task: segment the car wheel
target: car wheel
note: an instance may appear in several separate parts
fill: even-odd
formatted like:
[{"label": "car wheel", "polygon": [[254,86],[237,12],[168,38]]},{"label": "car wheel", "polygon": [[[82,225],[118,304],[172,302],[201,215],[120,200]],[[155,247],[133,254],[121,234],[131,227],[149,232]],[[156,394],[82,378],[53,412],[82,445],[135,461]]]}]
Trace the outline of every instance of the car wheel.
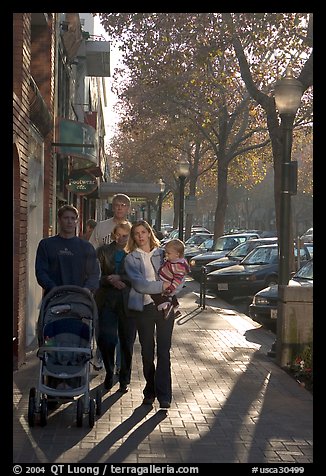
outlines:
[{"label": "car wheel", "polygon": [[266,283],[266,287],[272,286],[273,285],[277,285],[278,283],[278,281],[276,277],[271,277],[267,279],[265,285]]}]

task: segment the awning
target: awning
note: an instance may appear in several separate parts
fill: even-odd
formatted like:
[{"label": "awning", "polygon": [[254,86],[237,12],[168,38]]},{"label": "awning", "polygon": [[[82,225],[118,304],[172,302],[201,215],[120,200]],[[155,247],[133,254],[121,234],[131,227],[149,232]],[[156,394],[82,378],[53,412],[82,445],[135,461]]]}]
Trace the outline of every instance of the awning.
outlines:
[{"label": "awning", "polygon": [[99,198],[104,199],[117,193],[123,193],[131,197],[144,197],[148,199],[156,199],[160,193],[164,192],[165,186],[164,182],[160,183],[126,183],[101,182],[99,189]]}]

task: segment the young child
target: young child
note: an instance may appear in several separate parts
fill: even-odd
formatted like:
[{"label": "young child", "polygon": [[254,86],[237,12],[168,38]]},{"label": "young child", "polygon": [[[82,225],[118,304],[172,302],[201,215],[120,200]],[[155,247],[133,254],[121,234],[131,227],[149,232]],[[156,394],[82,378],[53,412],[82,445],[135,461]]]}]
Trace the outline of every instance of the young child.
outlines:
[{"label": "young child", "polygon": [[180,305],[175,295],[182,287],[185,281],[185,277],[190,271],[188,263],[184,256],[184,243],[178,239],[173,239],[166,243],[165,248],[165,259],[163,264],[159,270],[159,276],[160,280],[167,282],[170,284],[164,293],[151,295],[152,298],[158,310],[162,310],[164,314],[164,318],[168,319],[173,311]]}]

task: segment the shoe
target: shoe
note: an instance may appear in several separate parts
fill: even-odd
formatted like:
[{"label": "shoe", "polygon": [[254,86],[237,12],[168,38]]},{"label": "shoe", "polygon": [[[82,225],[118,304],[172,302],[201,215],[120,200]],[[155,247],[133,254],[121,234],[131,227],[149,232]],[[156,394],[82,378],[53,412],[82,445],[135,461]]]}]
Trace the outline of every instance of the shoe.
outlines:
[{"label": "shoe", "polygon": [[126,384],[120,384],[120,386],[118,390],[119,392],[124,394],[128,392],[129,390],[129,386]]},{"label": "shoe", "polygon": [[94,361],[93,366],[95,371],[99,371],[103,369],[104,366],[103,361],[102,359],[96,358]]},{"label": "shoe", "polygon": [[147,405],[152,405],[154,403],[155,397],[145,397],[143,400],[142,404]]},{"label": "shoe", "polygon": [[104,381],[104,387],[106,390],[110,390],[113,386],[113,380],[110,378],[106,377]]},{"label": "shoe", "polygon": [[174,312],[176,313],[174,314],[175,316],[175,318],[181,317],[182,315],[181,311],[178,310]]},{"label": "shoe", "polygon": [[169,409],[171,405],[170,404],[170,403],[166,401],[162,401],[161,403],[160,401],[160,410],[165,410]]},{"label": "shoe", "polygon": [[173,314],[174,310],[174,308],[172,304],[170,304],[167,308],[163,310],[163,315],[165,320],[169,319],[169,317]]}]

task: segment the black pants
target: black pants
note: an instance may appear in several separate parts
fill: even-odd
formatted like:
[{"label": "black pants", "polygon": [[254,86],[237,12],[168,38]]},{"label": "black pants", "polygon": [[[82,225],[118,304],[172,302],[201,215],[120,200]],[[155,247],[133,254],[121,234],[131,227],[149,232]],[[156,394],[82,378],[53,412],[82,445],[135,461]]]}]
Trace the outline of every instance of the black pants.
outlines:
[{"label": "black pants", "polygon": [[120,385],[126,385],[130,384],[133,350],[136,334],[136,329],[135,318],[125,316],[122,293],[118,290],[114,288],[109,288],[104,306],[99,315],[98,343],[102,356],[108,380],[113,380],[115,359],[115,350],[119,335],[121,358],[121,362],[119,376]]},{"label": "black pants", "polygon": [[[162,311],[158,311],[153,303],[144,306],[144,310],[136,317],[136,323],[140,342],[143,367],[143,372],[146,382],[143,392],[145,398],[157,397],[160,402],[171,402],[172,396],[172,388],[170,351],[172,339],[172,333],[174,325],[174,318],[164,319]],[[156,366],[155,363],[155,345],[156,347]]]}]

